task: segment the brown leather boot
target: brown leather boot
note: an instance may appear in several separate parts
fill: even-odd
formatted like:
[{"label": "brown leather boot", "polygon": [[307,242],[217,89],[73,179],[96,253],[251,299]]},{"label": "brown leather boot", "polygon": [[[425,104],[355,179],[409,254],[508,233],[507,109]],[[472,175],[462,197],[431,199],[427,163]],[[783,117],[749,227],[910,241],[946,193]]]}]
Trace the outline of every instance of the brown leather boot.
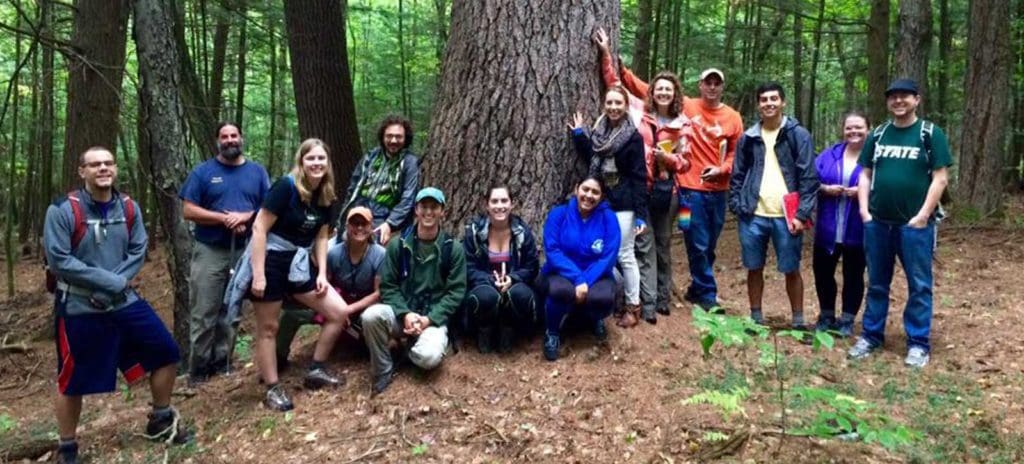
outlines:
[{"label": "brown leather boot", "polygon": [[617,326],[625,328],[631,328],[637,325],[640,319],[641,307],[640,305],[631,305],[627,304],[624,308],[623,315],[618,319]]}]

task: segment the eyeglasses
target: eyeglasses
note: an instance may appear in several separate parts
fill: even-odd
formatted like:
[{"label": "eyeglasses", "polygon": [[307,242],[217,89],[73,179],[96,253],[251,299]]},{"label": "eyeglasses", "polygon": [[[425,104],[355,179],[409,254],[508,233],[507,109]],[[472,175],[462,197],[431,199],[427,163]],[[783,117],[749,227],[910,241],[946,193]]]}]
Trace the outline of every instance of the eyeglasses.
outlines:
[{"label": "eyeglasses", "polygon": [[98,161],[83,163],[82,166],[95,169],[102,166],[109,167],[116,167],[116,161],[112,160],[107,160],[105,161]]}]

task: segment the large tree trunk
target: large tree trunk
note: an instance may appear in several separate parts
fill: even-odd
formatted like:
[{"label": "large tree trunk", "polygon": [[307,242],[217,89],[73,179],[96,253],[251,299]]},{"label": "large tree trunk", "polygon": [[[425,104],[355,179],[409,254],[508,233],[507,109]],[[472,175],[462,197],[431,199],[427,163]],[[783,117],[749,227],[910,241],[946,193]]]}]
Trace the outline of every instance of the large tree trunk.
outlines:
[{"label": "large tree trunk", "polygon": [[979,213],[986,214],[999,208],[1003,184],[1001,180],[1003,163],[1006,158],[1007,124],[1010,96],[1010,75],[1012,71],[1013,53],[1010,43],[1010,10],[1008,2],[996,1],[989,2],[971,1],[968,40],[968,67],[965,81],[966,97],[963,120],[972,122],[963,126],[960,174],[957,190],[959,199]]},{"label": "large tree trunk", "polygon": [[[1024,189],[1024,27],[1017,27],[1013,43],[1017,44],[1016,53],[1014,88],[1014,111],[1013,115],[1011,151],[1012,157],[1012,165],[1019,168],[1014,178],[1020,183],[1020,187]],[[1015,20],[1019,21],[1024,20],[1024,0],[1017,0]]]},{"label": "large tree trunk", "polygon": [[187,172],[187,145],[184,109],[178,87],[180,65],[173,31],[174,11],[173,0],[135,0],[134,30],[141,81],[140,90],[146,118],[145,125],[149,141],[150,174],[155,189],[168,258],[167,262],[174,292],[173,329],[174,336],[183,353],[189,353],[189,292],[187,279],[191,244],[188,230],[182,217],[181,202],[176,197]]},{"label": "large tree trunk", "polygon": [[78,0],[76,6],[72,43],[77,53],[66,57],[68,64],[68,100],[64,153],[63,185],[66,191],[79,184],[77,172],[78,156],[91,146],[102,145],[116,152],[122,80],[124,70],[127,20],[129,8],[126,0]]},{"label": "large tree trunk", "polygon": [[230,24],[228,17],[231,13],[224,4],[217,8],[217,21],[215,27],[213,42],[213,55],[211,72],[207,97],[210,104],[210,111],[213,118],[218,121],[221,117],[220,110],[222,106],[223,89],[227,47],[230,29]]},{"label": "large tree trunk", "polygon": [[573,182],[579,179],[585,165],[571,148],[566,123],[572,112],[581,111],[591,120],[598,114],[602,86],[598,71],[598,53],[590,39],[597,26],[616,32],[619,21],[619,0],[592,0],[574,3],[537,0],[481,0],[455,3],[452,13],[452,31],[445,57],[440,88],[433,115],[427,156],[423,163],[427,185],[436,185],[447,191],[449,204],[446,214],[454,225],[478,211],[479,200],[491,182],[506,182],[517,199],[520,215],[536,228],[541,225],[549,205],[565,196]]},{"label": "large tree trunk", "polygon": [[295,2],[285,2],[285,14],[291,60],[291,69],[300,133],[302,138],[316,137],[325,141],[331,149],[331,156],[335,177],[335,187],[340,196],[344,195],[351,172],[361,153],[361,148],[356,121],[352,86],[347,57],[343,1],[335,0],[312,0],[300,6]]},{"label": "large tree trunk", "polygon": [[[894,58],[895,76],[914,79],[920,87],[921,94],[927,97],[928,76],[927,72],[932,30],[932,13],[931,0],[901,0],[899,10],[898,43]],[[918,110],[918,115],[923,115],[927,100],[923,100]]]},{"label": "large tree trunk", "polygon": [[632,70],[642,78],[646,79],[648,77],[647,72],[649,65],[653,19],[653,2],[656,0],[638,0],[638,11],[637,26],[635,34],[632,66]]},{"label": "large tree trunk", "polygon": [[867,110],[872,121],[876,124],[886,119],[887,115],[884,93],[888,85],[889,75],[889,48],[890,14],[891,0],[872,0],[870,14],[867,25],[868,83],[868,101]]}]

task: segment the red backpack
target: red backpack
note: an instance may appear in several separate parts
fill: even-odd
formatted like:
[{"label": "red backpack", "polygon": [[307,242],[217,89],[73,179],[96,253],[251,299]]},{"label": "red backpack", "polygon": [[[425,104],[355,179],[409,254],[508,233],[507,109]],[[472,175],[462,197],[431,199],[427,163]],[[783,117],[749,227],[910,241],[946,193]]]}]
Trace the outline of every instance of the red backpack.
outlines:
[{"label": "red backpack", "polygon": [[[87,231],[87,220],[77,191],[72,191],[67,194],[67,198],[72,210],[74,221],[74,228],[71,237],[71,251],[73,252],[85,236]],[[131,239],[131,235],[135,221],[137,216],[134,203],[129,196],[119,192],[118,197],[122,204],[129,240]],[[54,293],[57,285],[57,279],[46,262],[44,256],[44,266],[46,270],[46,288],[48,292]]]}]

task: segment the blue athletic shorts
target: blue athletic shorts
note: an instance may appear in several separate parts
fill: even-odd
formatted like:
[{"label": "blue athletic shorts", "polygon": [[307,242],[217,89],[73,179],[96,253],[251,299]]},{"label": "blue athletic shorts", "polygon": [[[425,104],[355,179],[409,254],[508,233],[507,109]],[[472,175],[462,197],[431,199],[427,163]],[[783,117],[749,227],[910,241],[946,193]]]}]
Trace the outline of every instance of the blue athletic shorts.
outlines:
[{"label": "blue athletic shorts", "polygon": [[789,232],[785,218],[773,218],[751,215],[739,217],[738,231],[741,247],[741,254],[743,266],[749,270],[764,269],[769,239],[771,241],[776,253],[778,271],[785,274],[799,270],[801,255],[803,234],[794,235]]},{"label": "blue athletic shorts", "polygon": [[145,374],[180,360],[179,349],[172,336],[147,301],[141,299],[121,309],[105,313],[67,316],[58,297],[55,322],[57,357],[57,380],[59,393],[74,396],[116,391],[116,371],[120,370],[128,383],[133,383],[143,378]]}]

